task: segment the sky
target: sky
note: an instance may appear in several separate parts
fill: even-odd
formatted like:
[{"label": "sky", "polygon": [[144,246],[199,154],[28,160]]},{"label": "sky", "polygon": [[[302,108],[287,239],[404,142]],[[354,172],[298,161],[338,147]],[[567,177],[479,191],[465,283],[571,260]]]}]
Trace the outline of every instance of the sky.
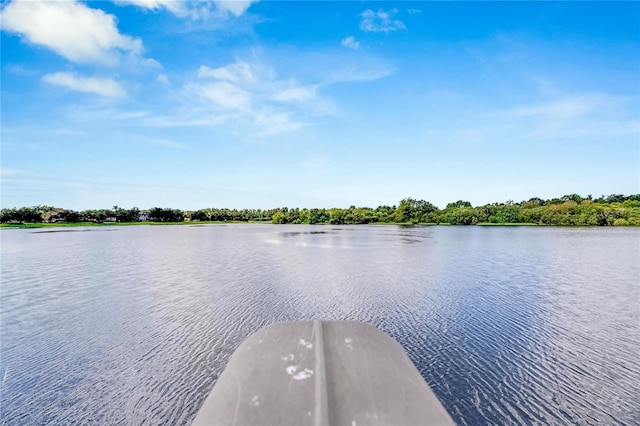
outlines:
[{"label": "sky", "polygon": [[2,208],[48,205],[79,210],[110,207],[235,208],[391,206],[408,197],[427,200],[439,207],[463,198],[475,205],[540,197],[546,199],[574,193],[594,196],[640,192],[640,2],[421,2],[116,0],[112,1],[50,1],[14,0],[1,2],[1,119],[0,171]]}]

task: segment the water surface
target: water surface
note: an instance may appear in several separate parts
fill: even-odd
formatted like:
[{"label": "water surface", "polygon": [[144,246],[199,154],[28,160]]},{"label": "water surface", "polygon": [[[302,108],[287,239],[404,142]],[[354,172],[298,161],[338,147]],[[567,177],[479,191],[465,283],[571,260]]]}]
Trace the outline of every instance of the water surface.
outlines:
[{"label": "water surface", "polygon": [[214,225],[208,226],[117,227],[41,230],[5,230],[1,231],[0,358],[2,423],[11,424],[189,424],[230,356],[243,339],[258,328],[275,321],[311,319],[367,321],[384,330],[400,342],[457,423],[635,424],[640,423],[640,356],[640,229],[509,227],[453,227]]}]

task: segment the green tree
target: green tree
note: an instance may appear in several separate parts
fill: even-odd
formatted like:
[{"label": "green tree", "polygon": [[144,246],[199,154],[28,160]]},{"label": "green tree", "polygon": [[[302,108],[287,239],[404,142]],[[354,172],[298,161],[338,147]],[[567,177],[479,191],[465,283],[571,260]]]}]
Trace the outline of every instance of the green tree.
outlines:
[{"label": "green tree", "polygon": [[459,200],[458,201],[447,204],[446,208],[457,208],[472,207],[471,203],[467,201]]},{"label": "green tree", "polygon": [[426,217],[424,217],[438,209],[432,204],[424,200],[418,200],[411,198],[406,198],[401,200],[396,211],[396,221],[404,223],[416,223],[425,222]]},{"label": "green tree", "polygon": [[285,213],[281,211],[278,211],[273,214],[272,221],[272,223],[277,224],[284,224],[288,223],[287,221],[287,217]]},{"label": "green tree", "polygon": [[336,224],[340,225],[345,223],[345,218],[346,214],[345,210],[338,208],[331,208],[333,209],[329,209],[329,223],[332,224]]},{"label": "green tree", "polygon": [[577,194],[571,194],[569,195],[565,195],[561,197],[561,200],[564,202],[571,200],[578,204],[580,204],[583,200],[583,198]]}]

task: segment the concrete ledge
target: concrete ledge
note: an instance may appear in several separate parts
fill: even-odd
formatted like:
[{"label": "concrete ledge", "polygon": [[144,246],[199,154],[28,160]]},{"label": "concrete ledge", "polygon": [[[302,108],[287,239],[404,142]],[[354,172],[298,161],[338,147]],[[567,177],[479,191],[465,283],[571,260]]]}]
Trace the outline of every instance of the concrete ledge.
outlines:
[{"label": "concrete ledge", "polygon": [[194,420],[193,425],[347,425],[453,425],[453,421],[421,376],[400,345],[393,339],[373,326],[359,322],[321,321],[274,323],[256,332],[240,345]]}]

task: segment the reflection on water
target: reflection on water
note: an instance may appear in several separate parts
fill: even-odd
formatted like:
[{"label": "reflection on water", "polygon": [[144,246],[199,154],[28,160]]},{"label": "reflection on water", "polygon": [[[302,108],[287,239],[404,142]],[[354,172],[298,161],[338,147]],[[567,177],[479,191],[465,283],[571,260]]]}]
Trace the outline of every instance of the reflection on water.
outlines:
[{"label": "reflection on water", "polygon": [[[307,231],[305,232],[282,232],[278,233],[279,236],[284,237],[295,237],[305,235],[312,235],[327,234],[331,232],[323,231]],[[330,233],[334,233],[336,232],[332,232]]]},{"label": "reflection on water", "polygon": [[31,233],[36,234],[52,233],[75,232],[106,232],[118,230],[113,228],[105,228],[101,229],[89,228],[84,227],[79,229],[53,229],[43,230],[31,231]]},{"label": "reflection on water", "polygon": [[34,232],[27,230],[2,230],[0,324],[2,355],[0,362],[2,422],[9,424],[75,424],[80,423],[189,424],[238,343],[257,328],[275,321],[319,318],[360,320],[374,324],[398,339],[456,421],[461,424],[526,423],[636,424],[640,419],[637,403],[640,399],[640,312],[640,231],[635,229],[604,229],[350,226],[338,227],[309,226],[236,225],[192,227],[181,226],[104,228],[118,232]]}]

